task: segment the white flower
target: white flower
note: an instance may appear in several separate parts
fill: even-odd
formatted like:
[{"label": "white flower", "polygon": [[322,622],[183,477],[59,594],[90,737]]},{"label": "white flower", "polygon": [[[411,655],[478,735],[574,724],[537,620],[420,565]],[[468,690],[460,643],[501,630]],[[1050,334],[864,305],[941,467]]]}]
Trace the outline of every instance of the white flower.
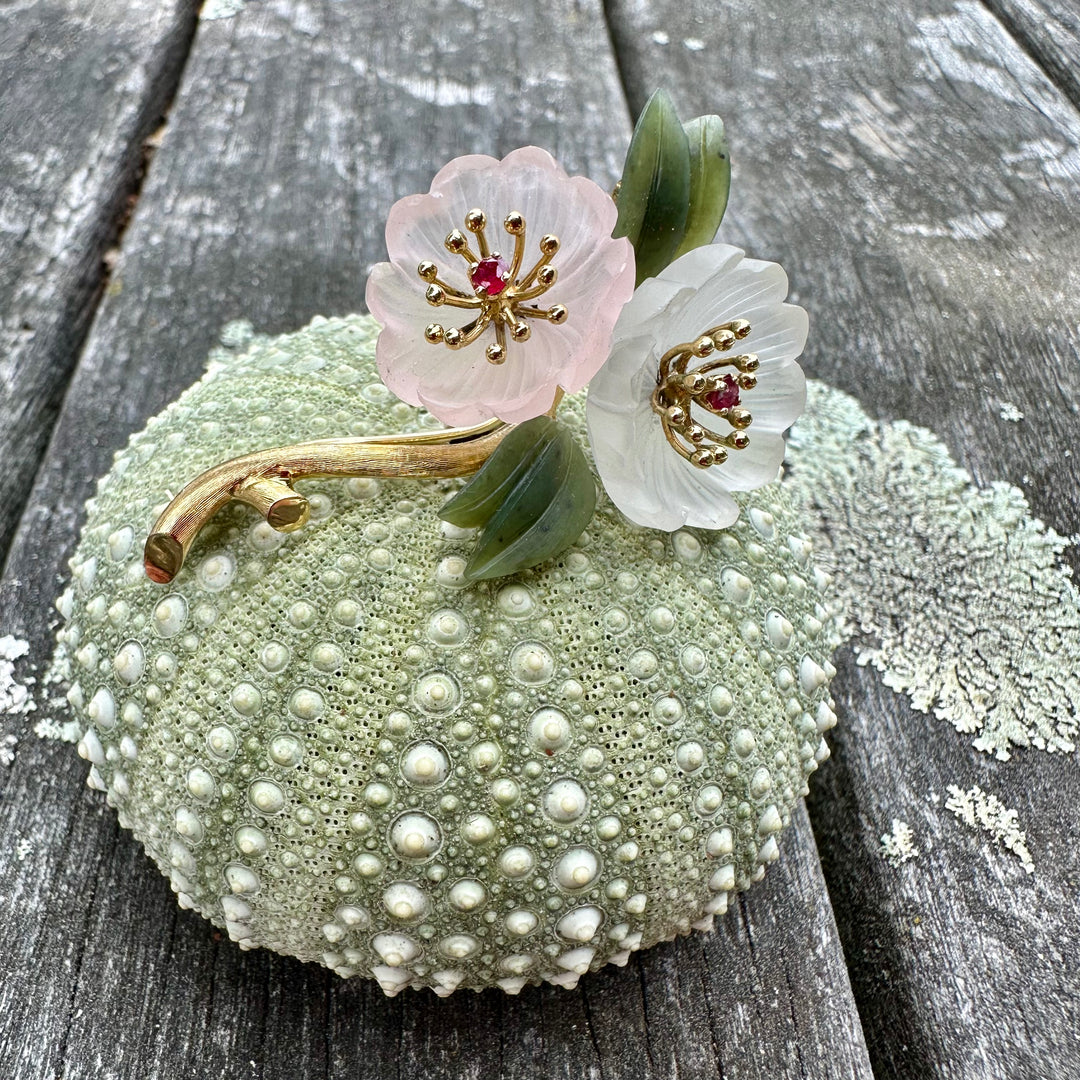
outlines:
[{"label": "white flower", "polygon": [[[590,439],[600,477],[613,503],[636,524],[671,531],[684,525],[714,529],[725,528],[736,521],[740,511],[730,492],[752,490],[776,479],[784,454],[783,432],[801,413],[805,404],[805,378],[796,360],[804,345],[809,324],[804,309],[784,303],[788,281],[780,265],[745,258],[743,250],[717,243],[692,250],[638,288],[616,323],[610,357],[589,386],[587,419]],[[749,331],[737,326],[737,348],[719,342],[710,356],[686,356],[684,376],[704,373],[710,389],[690,392],[682,375],[670,375],[664,394],[656,396],[661,361],[676,345],[695,343],[708,331],[737,320],[749,322]],[[686,405],[686,423],[671,422],[673,394]],[[691,441],[692,425],[699,425],[721,437],[714,441],[708,436]],[[692,462],[710,459],[709,445],[717,448],[716,463],[701,467]]]}]

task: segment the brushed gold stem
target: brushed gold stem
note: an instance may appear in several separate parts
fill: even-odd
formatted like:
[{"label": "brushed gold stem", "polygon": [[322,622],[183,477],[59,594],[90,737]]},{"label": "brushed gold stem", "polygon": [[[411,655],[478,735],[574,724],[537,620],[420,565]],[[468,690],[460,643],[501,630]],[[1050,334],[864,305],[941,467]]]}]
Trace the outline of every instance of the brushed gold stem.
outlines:
[{"label": "brushed gold stem", "polygon": [[175,579],[195,538],[208,521],[234,498],[257,508],[275,530],[287,532],[302,527],[309,513],[307,500],[291,488],[297,480],[343,477],[436,478],[464,476],[475,473],[512,427],[494,419],[476,426],[420,433],[318,440],[259,451],[217,465],[190,482],[168,505],[157,520],[144,546],[144,569],[149,579],[163,585]]}]

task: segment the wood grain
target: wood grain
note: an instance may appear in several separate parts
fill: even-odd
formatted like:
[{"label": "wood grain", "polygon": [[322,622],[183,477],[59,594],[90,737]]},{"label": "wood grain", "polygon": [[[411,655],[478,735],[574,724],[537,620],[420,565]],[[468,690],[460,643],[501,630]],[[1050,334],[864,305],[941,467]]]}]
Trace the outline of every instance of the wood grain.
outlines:
[{"label": "wood grain", "polygon": [[1080,58],[1080,9],[1066,0],[986,0],[986,5],[1075,106],[1080,107],[1080,74],[1077,69]]},{"label": "wood grain", "polygon": [[[875,417],[908,419],[936,431],[981,483],[1006,479],[1024,490],[1038,515],[1066,536],[1080,530],[1080,367],[1076,362],[1080,324],[1080,173],[1076,168],[1080,131],[1077,112],[988,11],[976,4],[921,3],[917,13],[858,2],[769,8],[665,1],[609,4],[627,95],[636,106],[659,81],[669,85],[682,112],[721,111],[727,123],[734,161],[731,204],[720,236],[783,263],[812,323],[806,371],[854,394]],[[1080,952],[1075,925],[1080,859],[1074,842],[1080,782],[1076,759],[1020,750],[1008,764],[983,758],[949,726],[917,713],[844,652],[836,685],[841,710],[832,759],[812,786],[811,813],[877,1078],[1038,1078],[1080,1075],[1077,1004],[1080,994]],[[948,783],[979,784],[1019,811],[1038,868],[1032,881],[1012,856],[964,830],[943,807]],[[893,817],[909,822],[925,850],[922,858],[896,871],[878,853]],[[1008,402],[1027,419],[1008,423],[1000,413]]]},{"label": "wood grain", "polygon": [[[241,953],[204,921],[178,910],[167,885],[100,800],[82,787],[84,769],[70,748],[23,739],[13,768],[0,771],[0,889],[9,913],[0,923],[0,1060],[18,1080],[43,1077],[490,1077],[869,1077],[866,1053],[811,833],[803,813],[786,838],[785,858],[713,937],[694,936],[584,980],[579,991],[533,989],[513,1000],[495,992],[437,1000],[427,993],[386,1000],[376,986],[263,952]],[[382,223],[394,198],[425,188],[438,165],[464,151],[503,153],[527,140],[550,147],[568,168],[609,184],[618,173],[631,127],[599,5],[561,0],[536,11],[445,2],[398,4],[392,20],[366,6],[315,0],[269,0],[200,27],[169,124],[67,400],[0,585],[6,628],[29,639],[38,658],[48,655],[50,611],[86,498],[116,447],[197,375],[222,323],[243,316],[266,332],[295,328],[314,316],[359,308],[366,267],[383,256]],[[35,846],[21,862],[12,853],[24,836]]]},{"label": "wood grain", "polygon": [[4,421],[0,429],[0,560],[2,564],[107,274],[102,258],[119,233],[127,199],[136,186],[144,142],[158,124],[175,87],[195,26],[196,5],[189,0],[134,0],[121,6],[104,0],[43,0],[0,7],[0,392]]}]

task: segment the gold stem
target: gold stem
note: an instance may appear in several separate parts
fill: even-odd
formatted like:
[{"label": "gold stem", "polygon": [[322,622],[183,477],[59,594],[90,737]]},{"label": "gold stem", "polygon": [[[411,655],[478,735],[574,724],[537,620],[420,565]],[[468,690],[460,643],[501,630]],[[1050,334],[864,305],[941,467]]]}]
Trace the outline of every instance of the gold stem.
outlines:
[{"label": "gold stem", "polygon": [[542,254],[535,264],[523,278],[514,285],[519,294],[526,292],[532,284],[540,270],[545,266],[548,265],[556,252],[552,252],[549,254]]},{"label": "gold stem", "polygon": [[437,277],[430,282],[443,290],[448,299],[451,298],[470,302],[468,306],[476,306],[482,302],[473,294],[469,294],[451,286]]},{"label": "gold stem", "polygon": [[492,314],[489,308],[485,308],[474,321],[460,328],[463,335],[458,348],[465,347],[479,338],[491,322]]},{"label": "gold stem", "polygon": [[264,516],[276,531],[290,532],[300,528],[307,522],[310,512],[310,507],[306,498],[295,492],[285,481],[264,477],[257,477],[249,483],[238,488],[235,493],[235,498],[251,506]]},{"label": "gold stem", "polygon": [[297,480],[342,477],[436,478],[465,476],[477,470],[512,427],[496,419],[471,427],[412,434],[318,440],[255,452],[217,465],[193,480],[171,501],[156,522],[144,548],[144,569],[150,579],[163,585],[173,580],[182,567],[192,542],[205,524],[234,498],[257,507],[275,529],[286,532],[302,526],[308,511],[307,500],[290,489]]},{"label": "gold stem", "polygon": [[526,228],[523,226],[521,230],[514,235],[515,246],[508,276],[508,280],[511,286],[516,282],[523,260],[525,252],[526,236]]},{"label": "gold stem", "polygon": [[454,295],[447,294],[440,303],[430,305],[436,307],[444,306],[463,309],[475,310],[483,306],[483,301],[478,297],[467,298]]},{"label": "gold stem", "polygon": [[537,283],[528,288],[516,289],[513,296],[513,303],[516,305],[534,299],[548,291],[555,282],[547,284]]}]

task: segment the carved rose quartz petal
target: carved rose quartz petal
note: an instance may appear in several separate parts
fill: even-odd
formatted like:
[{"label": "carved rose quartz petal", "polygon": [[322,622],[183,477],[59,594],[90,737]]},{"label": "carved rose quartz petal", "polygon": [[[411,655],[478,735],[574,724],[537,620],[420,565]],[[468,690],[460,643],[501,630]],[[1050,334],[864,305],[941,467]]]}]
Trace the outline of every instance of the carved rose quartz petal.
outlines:
[{"label": "carved rose quartz petal", "polygon": [[[589,385],[588,424],[595,461],[607,494],[622,512],[637,524],[671,531],[686,525],[720,530],[732,524],[740,513],[731,492],[752,490],[775,479],[784,456],[783,432],[801,412],[805,401],[805,378],[796,360],[806,340],[807,318],[803,309],[784,303],[788,281],[779,265],[748,259],[740,249],[718,244],[698,248],[672,263],[658,277],[645,282],[623,310],[614,332],[610,358]],[[729,451],[726,462],[701,469],[684,459],[670,446],[652,402],[660,359],[672,346],[697,339],[707,329],[740,318],[750,322],[750,333],[729,354],[754,353],[759,359],[754,389],[743,392],[739,404],[752,413],[747,449]],[[692,419],[723,434],[726,422],[695,406]],[[734,396],[721,390],[720,399]]]},{"label": "carved rose quartz petal", "polygon": [[[369,275],[366,297],[370,311],[383,324],[375,358],[384,383],[403,400],[425,407],[446,424],[466,426],[496,417],[508,422],[521,422],[548,410],[559,386],[569,393],[583,388],[605,359],[615,319],[633,290],[633,252],[628,240],[610,238],[616,215],[614,203],[602,189],[584,177],[569,177],[545,150],[526,146],[499,160],[478,155],[456,159],[436,174],[428,194],[405,197],[393,206],[387,219],[386,238],[390,262],[377,265]],[[550,289],[526,304],[543,308],[561,303],[569,311],[561,325],[524,313],[531,333],[526,341],[508,341],[506,361],[491,364],[484,350],[497,339],[493,328],[486,329],[475,342],[458,350],[427,343],[424,334],[430,324],[465,327],[479,311],[428,304],[417,270],[420,263],[435,262],[441,280],[466,296],[508,296],[516,283],[502,279],[498,255],[504,263],[512,256],[514,240],[502,227],[511,211],[523,214],[526,230],[525,252],[518,281],[538,259],[540,238],[548,234],[559,237],[559,250],[550,263],[559,273]],[[464,259],[447,251],[443,243],[452,229],[464,230],[464,217],[473,208],[483,209],[492,255],[471,270]],[[464,232],[475,252],[476,239]]]}]

